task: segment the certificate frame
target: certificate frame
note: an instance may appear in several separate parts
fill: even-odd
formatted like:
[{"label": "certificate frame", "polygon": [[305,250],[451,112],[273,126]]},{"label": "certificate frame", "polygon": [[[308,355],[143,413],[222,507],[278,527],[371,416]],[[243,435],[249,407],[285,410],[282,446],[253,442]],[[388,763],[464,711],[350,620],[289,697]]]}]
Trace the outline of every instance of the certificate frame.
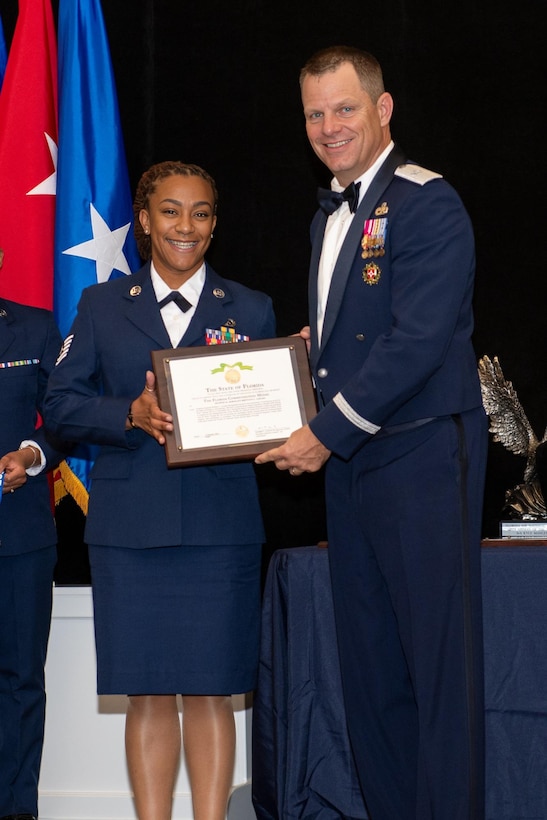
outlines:
[{"label": "certificate frame", "polygon": [[[214,345],[179,348],[152,351],[151,355],[159,404],[162,410],[172,415],[174,430],[165,434],[165,450],[168,467],[193,466],[234,461],[252,460],[259,454],[284,443],[293,430],[309,422],[317,412],[316,398],[311,376],[305,340],[298,335],[272,339]],[[237,413],[240,407],[245,415],[252,415],[252,407],[275,407],[286,405],[292,409],[286,418],[283,410],[271,414],[275,424],[277,418],[283,423],[291,418],[295,425],[284,435],[274,434],[269,438],[265,426],[260,436],[252,433],[242,441],[234,433],[233,440],[204,445],[199,443],[199,435],[190,441],[183,431],[187,429],[199,429],[199,422],[195,422],[196,415],[217,414],[219,425],[223,415],[222,402],[227,413]],[[288,363],[287,372],[283,371],[283,386],[276,385],[269,394],[267,385],[253,385],[248,398],[242,392],[236,393],[242,385],[220,387],[210,391],[206,388],[196,398],[187,396],[195,383],[189,378],[192,369],[198,368],[204,379],[209,377],[209,373],[222,374],[222,367],[228,372],[239,366],[240,371],[252,371],[257,367],[265,371],[271,352],[277,358],[281,352],[283,364]],[[243,363],[246,357],[256,363],[254,367],[246,367]],[[260,404],[260,397],[271,399],[275,393],[275,400]],[[215,397],[216,389],[232,392]],[[211,370],[211,364],[218,364],[212,357],[223,361]],[[228,401],[235,398],[235,408]],[[256,413],[256,419],[262,419],[262,414]],[[236,429],[247,428],[244,423]],[[253,390],[264,386],[264,391]],[[229,363],[236,357],[237,363]],[[215,433],[208,433],[214,439]],[[213,397],[206,396],[211,391]]]}]

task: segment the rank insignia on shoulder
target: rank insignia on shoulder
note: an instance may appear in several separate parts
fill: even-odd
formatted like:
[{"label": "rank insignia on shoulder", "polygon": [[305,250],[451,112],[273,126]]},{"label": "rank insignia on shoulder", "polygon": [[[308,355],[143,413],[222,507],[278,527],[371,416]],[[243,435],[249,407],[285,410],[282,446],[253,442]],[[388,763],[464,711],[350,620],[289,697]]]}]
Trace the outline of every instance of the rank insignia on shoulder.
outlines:
[{"label": "rank insignia on shoulder", "polygon": [[422,186],[433,179],[442,178],[441,174],[434,172],[415,164],[409,163],[400,166],[395,170],[394,175],[415,183]]},{"label": "rank insignia on shoulder", "polygon": [[59,355],[56,361],[55,366],[56,366],[67,356],[71,346],[74,338],[74,334],[69,334],[63,342],[61,348]]},{"label": "rank insignia on shoulder", "polygon": [[362,274],[364,282],[368,285],[377,285],[381,277],[381,269],[377,264],[373,262],[369,262],[363,269]]}]

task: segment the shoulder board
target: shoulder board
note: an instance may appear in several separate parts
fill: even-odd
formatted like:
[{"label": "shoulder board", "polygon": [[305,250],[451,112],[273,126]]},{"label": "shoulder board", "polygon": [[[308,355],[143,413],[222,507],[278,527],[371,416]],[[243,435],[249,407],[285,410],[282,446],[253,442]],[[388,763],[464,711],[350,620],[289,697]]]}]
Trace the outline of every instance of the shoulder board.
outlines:
[{"label": "shoulder board", "polygon": [[415,164],[408,163],[400,166],[395,170],[394,175],[398,176],[407,180],[423,186],[423,185],[432,180],[438,178],[442,178],[441,174],[434,172]]}]

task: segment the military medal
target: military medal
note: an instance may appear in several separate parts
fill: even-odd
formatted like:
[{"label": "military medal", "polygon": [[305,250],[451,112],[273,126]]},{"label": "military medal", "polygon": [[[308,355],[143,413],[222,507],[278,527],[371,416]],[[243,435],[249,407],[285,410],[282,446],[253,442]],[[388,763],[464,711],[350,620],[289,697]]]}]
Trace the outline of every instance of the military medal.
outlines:
[{"label": "military medal", "polygon": [[365,265],[362,274],[364,282],[369,285],[374,285],[378,283],[380,279],[381,275],[381,270],[377,264],[371,261]]},{"label": "military medal", "polygon": [[363,231],[363,236],[361,241],[362,251],[362,258],[366,259],[385,255],[385,242],[387,230],[387,217],[382,218],[365,220]]}]

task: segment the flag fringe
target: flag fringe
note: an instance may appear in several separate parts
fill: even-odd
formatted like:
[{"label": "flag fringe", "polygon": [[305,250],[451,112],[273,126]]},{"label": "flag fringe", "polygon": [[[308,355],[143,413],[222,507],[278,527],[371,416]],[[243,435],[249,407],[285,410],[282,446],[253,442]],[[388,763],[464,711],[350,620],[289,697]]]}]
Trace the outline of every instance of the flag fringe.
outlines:
[{"label": "flag fringe", "polygon": [[66,461],[62,461],[59,465],[58,469],[55,474],[54,491],[55,505],[58,505],[61,500],[68,495],[72,497],[78,506],[87,517],[88,510],[88,503],[89,495],[84,485],[69,467]]}]

